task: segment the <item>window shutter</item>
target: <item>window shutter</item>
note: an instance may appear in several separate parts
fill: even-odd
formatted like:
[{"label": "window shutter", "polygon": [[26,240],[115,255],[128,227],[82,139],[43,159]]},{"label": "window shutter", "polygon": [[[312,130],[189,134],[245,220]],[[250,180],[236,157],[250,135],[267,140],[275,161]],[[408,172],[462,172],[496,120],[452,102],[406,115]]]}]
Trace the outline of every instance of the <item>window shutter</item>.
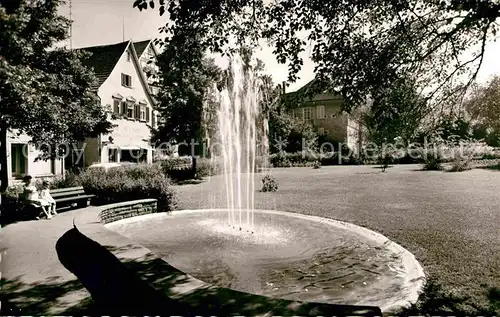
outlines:
[{"label": "window shutter", "polygon": [[149,122],[150,112],[149,107],[145,107],[146,117],[147,118],[145,118],[147,122]]},{"label": "window shutter", "polygon": [[121,113],[126,115],[127,113],[127,104],[126,102],[122,102],[122,110],[121,108],[122,112]]},{"label": "window shutter", "polygon": [[140,119],[140,106],[138,105],[134,105],[134,118],[139,119]]},{"label": "window shutter", "polygon": [[154,128],[155,126],[156,121],[155,118],[156,116],[153,112],[151,115],[151,124]]},{"label": "window shutter", "polygon": [[119,114],[120,112],[120,102],[116,100],[114,100],[114,105],[113,112]]}]

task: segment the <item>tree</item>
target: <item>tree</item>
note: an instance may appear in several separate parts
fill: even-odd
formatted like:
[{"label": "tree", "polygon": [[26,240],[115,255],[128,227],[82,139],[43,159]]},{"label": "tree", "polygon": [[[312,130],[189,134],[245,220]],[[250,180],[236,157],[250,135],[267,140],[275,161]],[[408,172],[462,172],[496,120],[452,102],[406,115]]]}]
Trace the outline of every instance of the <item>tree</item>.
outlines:
[{"label": "tree", "polygon": [[472,127],[472,133],[475,139],[484,139],[489,146],[498,146],[500,142],[500,76],[495,76],[487,83],[483,85],[476,85],[468,97],[465,102],[465,110],[470,119]]},{"label": "tree", "polygon": [[[57,10],[62,0],[32,1],[25,0],[17,1],[0,0],[0,122],[3,133],[1,143],[5,142],[7,129],[31,137],[31,142],[39,146],[44,159],[55,158],[58,154],[53,145],[83,141],[88,137],[95,137],[101,133],[109,133],[113,126],[107,119],[107,114],[92,87],[96,80],[94,74],[82,65],[81,60],[85,55],[83,53],[62,48],[53,48],[54,44],[66,39],[69,21],[58,14]],[[5,159],[6,152],[0,156]]]},{"label": "tree", "polygon": [[[159,104],[159,112],[161,119],[157,129],[153,131],[152,141],[157,144],[165,142],[178,144],[185,143],[191,145],[193,141],[199,141],[204,139],[206,132],[203,125],[203,117],[204,111],[211,113],[211,109],[203,108],[207,103],[215,107],[214,101],[210,102],[209,92],[214,82],[220,82],[222,78],[222,70],[215,63],[213,59],[205,58],[203,53],[196,44],[196,38],[182,37],[183,42],[179,41],[176,45],[166,45],[164,51],[157,57],[157,64],[160,72],[156,78],[159,89],[157,96]],[[190,147],[184,146],[179,148],[182,154],[190,153]],[[185,63],[185,56],[191,56],[190,63]]]},{"label": "tree", "polygon": [[[289,80],[294,81],[303,63],[299,54],[310,44],[318,78],[314,91],[339,92],[344,98],[345,111],[364,103],[366,98],[378,90],[389,88],[393,82],[409,73],[419,74],[419,86],[430,88],[425,96],[441,101],[449,97],[449,85],[463,78],[464,85],[455,86],[464,89],[473,82],[482,63],[486,44],[491,39],[495,38],[498,26],[495,22],[500,15],[500,3],[493,1],[459,0],[432,1],[414,0],[388,1],[332,1],[314,0],[306,1],[278,0],[269,2],[262,0],[249,0],[203,1],[195,0],[175,1],[135,0],[133,5],[141,10],[157,7],[160,14],[169,13],[169,21],[162,30],[168,36],[159,42],[171,43],[175,36],[188,30],[194,34],[202,35],[197,44],[204,49],[222,52],[231,51],[232,43],[256,43],[256,39],[263,38],[270,40],[278,61],[289,66]],[[462,53],[472,51],[469,58]]]},{"label": "tree", "polygon": [[409,79],[397,81],[394,86],[379,93],[373,97],[373,102],[364,115],[364,122],[368,132],[370,140],[377,145],[378,149],[380,162],[386,167],[390,159],[391,155],[389,148],[397,139],[401,140],[403,145],[407,145],[415,136],[418,128],[427,113],[428,109],[426,101],[421,98],[416,88],[414,80]]}]

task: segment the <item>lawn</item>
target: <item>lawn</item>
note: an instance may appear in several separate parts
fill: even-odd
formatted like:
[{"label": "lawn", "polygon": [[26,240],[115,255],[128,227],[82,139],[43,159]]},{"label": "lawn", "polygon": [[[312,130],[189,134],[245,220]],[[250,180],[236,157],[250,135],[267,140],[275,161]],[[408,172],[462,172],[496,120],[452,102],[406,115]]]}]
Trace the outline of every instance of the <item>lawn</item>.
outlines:
[{"label": "lawn", "polygon": [[[411,251],[423,265],[429,280],[427,289],[414,311],[407,313],[436,313],[433,309],[439,309],[443,312],[466,313],[473,314],[491,312],[500,313],[500,171],[479,169],[459,173],[420,171],[418,166],[403,165],[390,168],[385,174],[370,166],[342,166],[324,167],[320,169],[300,168],[273,169],[271,173],[279,182],[278,192],[272,193],[255,192],[255,208],[287,211],[333,218],[363,226],[382,233]],[[223,194],[223,177],[217,176],[204,183],[179,186],[180,209],[227,207]],[[260,189],[262,174],[256,174],[256,186]]]}]

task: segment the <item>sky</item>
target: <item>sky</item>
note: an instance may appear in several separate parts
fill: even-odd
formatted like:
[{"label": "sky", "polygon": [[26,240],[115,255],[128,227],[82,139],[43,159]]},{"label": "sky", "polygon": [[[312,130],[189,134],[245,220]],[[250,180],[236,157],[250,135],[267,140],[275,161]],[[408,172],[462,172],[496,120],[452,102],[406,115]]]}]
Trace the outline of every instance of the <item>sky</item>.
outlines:
[{"label": "sky", "polygon": [[[111,44],[131,39],[137,41],[156,38],[160,36],[158,29],[168,21],[166,16],[160,17],[157,9],[150,9],[141,12],[137,9],[132,7],[133,0],[71,0],[71,17],[73,21],[71,46],[75,48]],[[491,75],[500,74],[500,42],[490,42],[486,47],[482,69],[478,75],[478,82],[485,82]],[[287,80],[288,73],[286,65],[278,64],[270,47],[264,44],[255,55],[265,62],[267,73],[271,74],[276,84]],[[314,78],[314,64],[309,57],[311,53],[307,50],[301,54],[304,61],[303,69],[299,74],[299,79],[293,83],[289,83],[288,91],[295,91]],[[60,9],[60,14],[70,18],[69,1]],[[222,60],[217,61],[221,66],[225,64]]]}]

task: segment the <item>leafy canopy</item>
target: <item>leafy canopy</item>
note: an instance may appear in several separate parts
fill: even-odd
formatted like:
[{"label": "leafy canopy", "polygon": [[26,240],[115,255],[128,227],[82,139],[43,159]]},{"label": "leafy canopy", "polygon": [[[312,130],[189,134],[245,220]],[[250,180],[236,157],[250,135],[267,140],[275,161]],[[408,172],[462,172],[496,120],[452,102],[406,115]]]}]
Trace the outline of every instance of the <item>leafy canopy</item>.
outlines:
[{"label": "leafy canopy", "polygon": [[[161,30],[166,36],[160,43],[176,43],[178,34],[195,34],[199,36],[198,47],[216,52],[231,52],[234,43],[257,44],[256,39],[264,38],[270,41],[278,61],[288,65],[290,81],[294,81],[303,64],[300,53],[310,48],[313,60],[317,65],[315,70],[318,80],[314,90],[337,92],[344,97],[346,110],[365,101],[366,97],[386,89],[409,73],[418,75],[420,87],[429,87],[425,96],[439,101],[448,98],[449,84],[462,80],[465,84],[458,87],[467,87],[475,78],[482,62],[487,41],[495,38],[498,27],[496,21],[500,15],[500,3],[493,1],[459,0],[427,1],[420,0],[338,1],[310,0],[306,1],[284,0],[213,0],[209,1],[191,0],[135,0],[133,5],[141,10],[149,8],[158,9],[161,15],[168,13],[169,20]],[[470,58],[463,54],[471,51]]]},{"label": "leafy canopy", "polygon": [[66,39],[69,21],[58,14],[57,10],[62,0],[31,1],[27,0],[15,1],[0,0],[0,112],[2,125],[21,134],[26,134],[32,138],[31,142],[39,145],[46,156],[56,156],[56,152],[50,150],[54,144],[70,143],[111,131],[112,125],[107,119],[107,114],[101,105],[96,93],[91,88],[96,79],[92,72],[83,66],[80,60],[84,54],[62,48],[53,48],[55,44]]}]

